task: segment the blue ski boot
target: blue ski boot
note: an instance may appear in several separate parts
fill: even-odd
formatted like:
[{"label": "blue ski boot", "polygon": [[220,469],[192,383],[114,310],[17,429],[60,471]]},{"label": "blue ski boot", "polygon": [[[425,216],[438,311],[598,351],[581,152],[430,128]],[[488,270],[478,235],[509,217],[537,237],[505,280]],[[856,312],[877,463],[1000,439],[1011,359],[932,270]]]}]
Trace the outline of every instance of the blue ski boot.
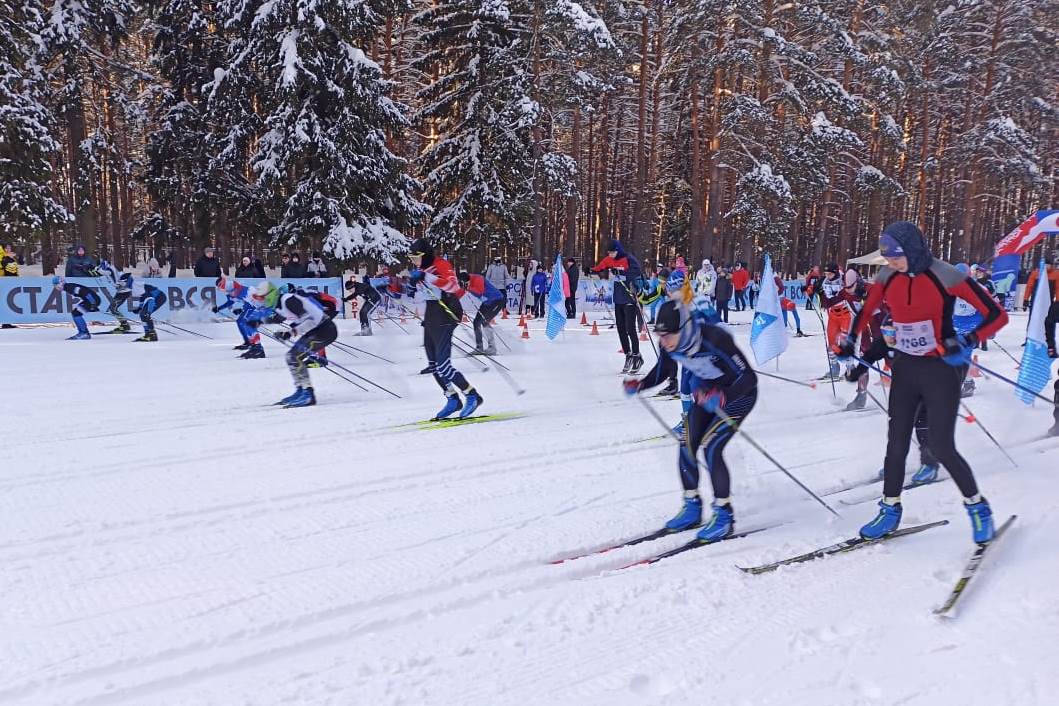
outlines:
[{"label": "blue ski boot", "polygon": [[79,332],[72,336],[67,338],[66,340],[87,340],[91,339],[91,334],[86,331],[84,332]]},{"label": "blue ski boot", "polygon": [[985,498],[981,498],[978,502],[972,503],[965,503],[965,508],[971,520],[973,536],[973,541],[978,544],[986,544],[994,538],[995,532],[991,509],[988,502]]},{"label": "blue ski boot", "polygon": [[683,438],[685,429],[684,419],[682,418],[680,422],[672,428],[672,432],[679,437]]},{"label": "blue ski boot", "polygon": [[287,408],[295,408],[312,406],[316,404],[313,388],[301,388],[292,399],[284,405]]},{"label": "blue ski boot", "polygon": [[911,485],[918,485],[931,483],[937,480],[939,467],[938,464],[925,464],[912,476]]},{"label": "blue ski boot", "polygon": [[482,403],[484,399],[476,390],[472,389],[466,393],[466,400],[462,410],[459,415],[460,420],[470,417]]},{"label": "blue ski boot", "polygon": [[891,505],[882,500],[879,503],[879,514],[870,522],[862,527],[860,531],[860,536],[865,539],[872,540],[878,539],[895,531],[899,527],[903,510],[901,502]]},{"label": "blue ski boot", "polygon": [[285,406],[287,405],[301,394],[303,388],[297,387],[295,391],[290,395],[273,404],[275,406]]},{"label": "blue ski boot", "polygon": [[670,530],[677,531],[688,529],[696,525],[701,521],[702,511],[702,499],[697,495],[689,497],[685,497],[683,506],[679,513],[665,524],[665,528]]},{"label": "blue ski boot", "polygon": [[713,504],[713,516],[698,533],[696,539],[705,542],[715,542],[724,539],[732,534],[734,530],[734,513],[730,504],[717,505]]},{"label": "blue ski boot", "polygon": [[433,420],[439,420],[447,418],[456,412],[462,409],[463,405],[458,396],[454,394],[447,396],[447,400],[445,406],[434,416]]}]

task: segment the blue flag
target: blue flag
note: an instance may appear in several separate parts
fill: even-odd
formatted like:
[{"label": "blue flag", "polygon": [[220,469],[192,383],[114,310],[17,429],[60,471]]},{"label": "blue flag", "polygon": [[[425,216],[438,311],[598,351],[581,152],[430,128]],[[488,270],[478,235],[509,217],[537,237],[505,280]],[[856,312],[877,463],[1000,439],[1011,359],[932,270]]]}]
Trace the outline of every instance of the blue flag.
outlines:
[{"label": "blue flag", "polygon": [[548,295],[547,320],[545,333],[550,340],[554,340],[565,328],[566,320],[565,299],[563,285],[563,271],[561,256],[557,255],[553,269],[551,286]]},{"label": "blue flag", "polygon": [[[1051,365],[1053,361],[1047,354],[1047,346],[1045,342],[1045,321],[1050,304],[1049,288],[1051,284],[1047,277],[1045,262],[1042,257],[1039,266],[1039,277],[1033,297],[1032,310],[1017,383],[1040,394],[1051,378]],[[1027,391],[1016,388],[1016,396],[1027,405],[1032,404],[1036,398]]]},{"label": "blue flag", "polygon": [[773,271],[770,257],[766,255],[759,296],[757,302],[751,332],[751,347],[758,365],[762,365],[782,354],[787,349],[788,343],[787,330],[783,323],[778,291],[775,285]]}]

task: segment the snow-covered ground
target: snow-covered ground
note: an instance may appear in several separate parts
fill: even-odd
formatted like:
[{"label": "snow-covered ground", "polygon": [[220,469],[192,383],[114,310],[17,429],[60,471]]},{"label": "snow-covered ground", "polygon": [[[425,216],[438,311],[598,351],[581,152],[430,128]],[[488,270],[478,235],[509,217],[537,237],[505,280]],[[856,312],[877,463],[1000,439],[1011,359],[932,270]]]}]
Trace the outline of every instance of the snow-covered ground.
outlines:
[{"label": "snow-covered ground", "polygon": [[[949,518],[945,527],[844,556],[749,577],[735,567],[769,561],[852,535],[874,512],[875,487],[829,496],[843,519],[834,520],[741,438],[728,448],[739,527],[784,526],[651,565],[618,572],[615,568],[682,542],[682,536],[553,567],[548,559],[658,527],[681,503],[673,441],[640,441],[661,431],[638,404],[621,397],[614,330],[593,338],[579,326],[551,344],[536,321],[523,342],[510,319],[502,332],[515,351],[502,357],[529,392],[517,397],[499,376],[456,361],[487,398],[482,413],[518,412],[520,419],[437,430],[400,426],[431,416],[443,401],[433,381],[416,373],[423,364],[418,327],[344,341],[398,361],[393,365],[332,350],[331,357],[399,393],[404,399],[360,391],[323,370],[312,370],[320,406],[295,411],[268,406],[291,390],[279,347],[267,341],[268,360],[235,360],[236,331],[230,323],[193,326],[216,340],[168,335],[152,346],[114,335],[67,343],[72,327],[0,331],[4,384],[0,425],[0,704],[73,704],[596,705],[683,704],[766,705],[1046,705],[1059,703],[1059,441],[1035,441],[1052,422],[1047,409],[1021,407],[1005,384],[983,380],[969,406],[1019,462],[1015,468],[975,426],[961,424],[957,439],[999,517],[1020,514],[951,621],[941,622],[930,613],[951,587],[972,548],[969,525],[951,482],[906,493],[906,524]],[[764,378],[760,401],[745,430],[819,493],[872,475],[880,465],[886,438],[882,412],[839,413],[828,384],[814,391]],[[823,372],[823,337],[793,339],[780,372],[807,380]],[[1025,319],[1017,316],[999,340],[1016,355]],[[995,347],[980,362],[1012,376],[1015,364]],[[734,314],[736,337],[746,344],[749,314]],[[675,423],[680,403],[651,402]],[[839,384],[842,405],[852,397],[852,385]]]}]

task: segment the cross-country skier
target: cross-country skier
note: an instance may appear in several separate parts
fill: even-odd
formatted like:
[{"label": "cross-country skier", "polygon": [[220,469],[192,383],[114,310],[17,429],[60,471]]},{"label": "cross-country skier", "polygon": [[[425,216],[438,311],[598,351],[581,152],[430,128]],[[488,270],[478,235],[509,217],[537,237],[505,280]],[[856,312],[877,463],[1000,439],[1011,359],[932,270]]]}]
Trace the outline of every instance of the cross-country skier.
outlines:
[{"label": "cross-country skier", "polygon": [[703,506],[699,493],[699,472],[696,458],[699,447],[705,445],[704,454],[712,485],[714,498],[712,516],[698,533],[698,540],[718,541],[733,533],[735,521],[730,495],[730,475],[723,456],[724,449],[735,433],[734,425],[741,424],[753,408],[757,397],[757,378],[752,366],[726,330],[702,319],[688,306],[669,300],[660,308],[654,329],[659,341],[659,361],[642,380],[626,379],[623,384],[626,394],[633,395],[661,384],[674,372],[678,362],[687,373],[694,401],[687,416],[686,444],[678,452],[678,464],[684,492],[683,507],[677,515],[665,524],[671,530],[687,529],[701,522]]},{"label": "cross-country skier", "polygon": [[278,332],[275,336],[283,340],[297,339],[287,352],[286,361],[296,388],[294,393],[275,404],[287,407],[303,407],[315,405],[316,399],[308,371],[309,367],[326,366],[327,360],[323,350],[337,339],[338,333],[331,314],[317,298],[306,292],[298,291],[281,295],[275,312],[286,319],[291,330]]},{"label": "cross-country skier", "polygon": [[83,313],[98,312],[101,301],[100,295],[91,288],[81,284],[66,282],[65,278],[60,276],[54,276],[51,281],[55,289],[64,292],[72,298],[71,315],[77,329],[77,333],[66,340],[86,340],[91,339]]},{"label": "cross-country skier", "polygon": [[243,323],[240,329],[249,345],[245,352],[239,357],[243,359],[260,359],[266,357],[258,330],[259,326],[274,316],[281,292],[276,286],[267,280],[260,283],[250,291],[249,296],[246,300],[250,306],[244,306],[242,318]]},{"label": "cross-country skier", "polygon": [[608,271],[613,282],[613,297],[615,321],[622,351],[626,357],[622,373],[636,374],[645,363],[639,351],[638,324],[640,317],[640,311],[634,293],[640,289],[641,267],[637,258],[626,252],[619,240],[611,240],[607,247],[607,254],[591,271],[596,273]]},{"label": "cross-country skier", "polygon": [[135,278],[130,273],[124,273],[119,278],[130,291],[133,298],[132,313],[138,314],[143,325],[144,331],[143,335],[133,340],[137,342],[157,342],[158,338],[153,319],[153,314],[166,302],[166,296],[160,289]]},{"label": "cross-country skier", "polygon": [[129,321],[120,308],[127,303],[132,296],[132,292],[127,285],[127,281],[121,278],[122,272],[106,260],[101,260],[96,267],[90,271],[91,276],[102,279],[106,282],[115,286],[117,292],[108,305],[107,312],[118,320],[118,326],[104,334],[122,334],[131,332]]},{"label": "cross-country skier", "polygon": [[[230,309],[236,316],[235,322],[243,340],[242,344],[234,346],[234,350],[246,350],[250,348],[249,336],[254,333],[253,327],[248,324],[245,318],[253,308],[249,301],[251,289],[234,279],[228,279],[222,276],[217,279],[216,284],[217,289],[225,294],[226,300],[223,304],[210,308],[213,313],[220,313]],[[237,303],[241,305],[239,309],[233,308]]]},{"label": "cross-country skier", "polygon": [[[855,270],[848,270],[845,275],[841,274],[837,265],[831,264],[825,268],[825,277],[820,284],[819,293],[822,310],[827,312],[826,331],[828,346],[833,346],[848,335],[855,313],[855,308],[860,302],[857,292],[859,277]],[[829,355],[829,376],[838,379],[840,372],[840,363]]]},{"label": "cross-country skier", "polygon": [[[476,353],[493,356],[497,354],[495,339],[495,333],[491,323],[494,317],[498,315],[504,306],[505,296],[484,276],[461,271],[458,276],[458,281],[467,293],[478,299],[480,303],[476,314],[473,320],[473,327],[475,335]],[[483,333],[489,344],[483,346]]]},{"label": "cross-country skier", "polygon": [[[483,398],[458,370],[453,367],[451,360],[452,338],[456,327],[462,319],[463,311],[459,301],[464,292],[450,263],[435,254],[433,246],[424,238],[419,238],[413,243],[409,256],[416,269],[410,275],[409,284],[424,294],[426,305],[422,323],[424,331],[424,346],[428,362],[428,368],[447,397],[445,406],[435,415],[434,419],[444,419],[459,411],[461,419],[468,417],[482,404]],[[466,401],[461,401],[457,390],[462,390]]]},{"label": "cross-country skier", "polygon": [[[869,323],[866,314],[886,304],[896,330],[889,409],[889,426],[883,495],[877,516],[859,531],[864,538],[875,539],[896,531],[902,517],[901,493],[905,472],[904,467],[919,406],[923,404],[930,423],[930,448],[948,471],[964,497],[965,508],[971,520],[974,542],[987,544],[995,534],[990,506],[980,493],[971,468],[956,449],[954,439],[961,385],[977,342],[995,333],[1009,321],[1007,315],[981,287],[949,264],[931,256],[921,231],[912,223],[901,221],[887,225],[880,237],[880,251],[889,264],[881,269],[850,332],[835,350],[843,358],[852,357],[857,336]],[[958,296],[970,302],[984,317],[982,324],[972,332],[960,335],[955,331],[952,320],[953,303]]]},{"label": "cross-country skier", "polygon": [[[982,314],[969,302],[961,298],[956,298],[953,307],[953,326],[958,335],[971,333],[981,325],[983,318]],[[961,389],[961,397],[972,397],[976,389],[976,382],[968,375],[963,381]],[[965,263],[956,263],[955,268],[964,276],[971,277],[971,268]],[[980,341],[984,345],[986,341]]]},{"label": "cross-country skier", "polygon": [[354,300],[358,297],[363,299],[364,303],[359,312],[359,317],[361,328],[360,332],[353,334],[360,336],[373,336],[370,315],[380,306],[382,299],[381,290],[389,286],[390,282],[389,277],[369,278],[365,275],[360,283],[353,277],[345,285],[345,289],[350,293],[342,300],[347,302]]}]

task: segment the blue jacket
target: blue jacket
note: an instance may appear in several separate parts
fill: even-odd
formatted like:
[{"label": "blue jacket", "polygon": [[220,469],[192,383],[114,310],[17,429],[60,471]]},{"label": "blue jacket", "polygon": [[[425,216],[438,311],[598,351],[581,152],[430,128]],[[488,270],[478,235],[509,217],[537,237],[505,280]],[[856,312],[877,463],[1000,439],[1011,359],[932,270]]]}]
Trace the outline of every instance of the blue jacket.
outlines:
[{"label": "blue jacket", "polygon": [[548,290],[548,276],[543,272],[539,272],[534,274],[531,287],[534,294],[546,293]]}]

